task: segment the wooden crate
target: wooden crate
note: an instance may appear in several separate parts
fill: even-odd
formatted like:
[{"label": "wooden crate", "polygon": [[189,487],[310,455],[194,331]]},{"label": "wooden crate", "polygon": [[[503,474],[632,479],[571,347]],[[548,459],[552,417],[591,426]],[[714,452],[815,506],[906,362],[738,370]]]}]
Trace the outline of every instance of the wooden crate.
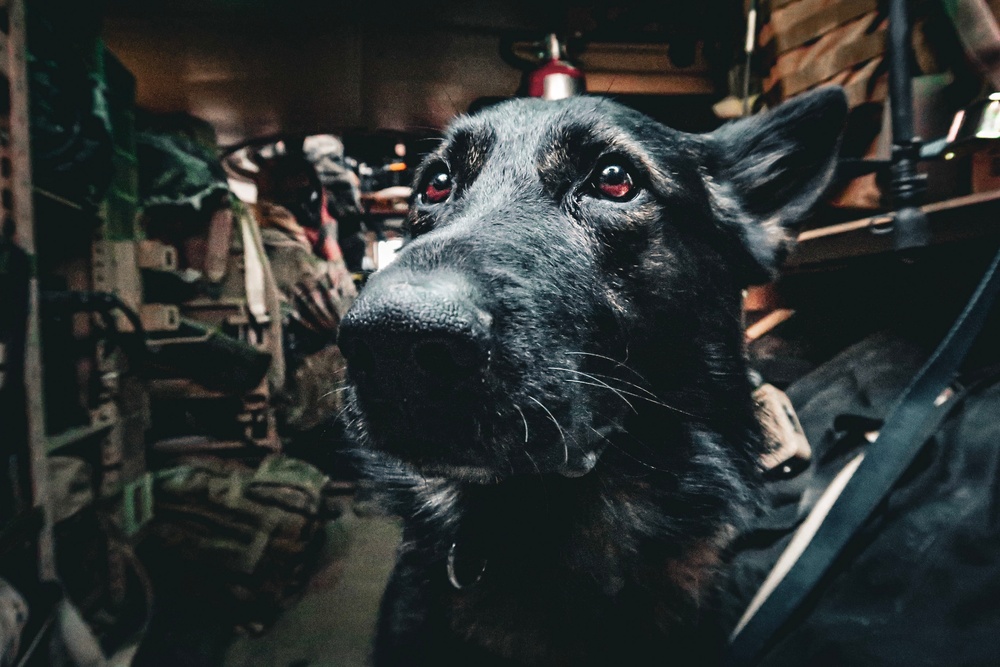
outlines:
[{"label": "wooden crate", "polygon": [[764,93],[782,100],[837,78],[837,83],[845,83],[849,79],[858,79],[856,72],[869,73],[868,81],[877,66],[873,65],[870,70],[865,70],[865,66],[882,57],[885,51],[885,38],[887,23],[877,12],[870,12],[835,28],[812,42],[778,55],[764,84]]},{"label": "wooden crate", "polygon": [[759,37],[760,46],[772,46],[780,54],[813,41],[827,34],[840,26],[876,11],[878,7],[878,0],[799,0],[772,4],[770,19],[762,28]]}]

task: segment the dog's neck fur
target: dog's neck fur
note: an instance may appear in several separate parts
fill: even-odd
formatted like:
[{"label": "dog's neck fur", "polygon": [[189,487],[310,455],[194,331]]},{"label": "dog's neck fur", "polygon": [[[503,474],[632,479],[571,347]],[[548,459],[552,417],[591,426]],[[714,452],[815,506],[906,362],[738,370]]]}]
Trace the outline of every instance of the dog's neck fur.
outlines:
[{"label": "dog's neck fur", "polygon": [[[749,485],[737,485],[734,480],[746,481],[744,472],[719,470],[697,477],[698,490],[684,488],[684,478],[621,454],[621,449],[611,445],[593,471],[579,478],[567,478],[554,474],[517,476],[488,486],[411,474],[398,511],[410,518],[408,536],[416,549],[425,550],[426,560],[444,562],[457,544],[457,557],[468,561],[484,560],[487,564],[484,580],[494,579],[502,567],[517,568],[526,577],[552,568],[569,579],[578,578],[593,582],[604,595],[614,597],[630,582],[647,586],[654,584],[641,578],[659,579],[662,586],[674,585],[696,599],[703,576],[689,566],[691,559],[706,562],[706,549],[722,547],[718,520],[707,524],[690,515],[691,496],[696,490],[700,498],[711,496],[728,507],[752,507],[753,492]],[[703,509],[730,526],[746,517],[717,506]],[[704,433],[696,432],[690,436],[702,449],[720,446]],[[700,535],[693,525],[712,525],[714,533]],[[691,449],[679,446],[675,456],[683,460]],[[677,503],[684,504],[686,513],[669,511]],[[447,575],[444,566],[436,569],[443,580]]]},{"label": "dog's neck fur", "polygon": [[[587,642],[571,641],[545,630],[554,618],[594,635],[595,642],[606,633],[636,633],[646,641],[686,633],[730,533],[726,528],[711,535],[690,535],[690,525],[664,523],[663,515],[678,482],[666,474],[633,469],[633,475],[623,475],[613,467],[628,464],[609,455],[584,477],[569,479],[554,475],[516,478],[488,486],[433,479],[415,481],[408,496],[420,506],[406,526],[403,549],[419,561],[447,604],[452,625],[460,635],[493,653],[523,664],[543,664],[568,658],[571,665],[596,649]],[[456,544],[460,568],[474,575],[465,577],[463,590],[456,590],[448,583],[447,556]],[[561,607],[566,599],[578,601]],[[482,569],[481,581],[473,578]]]},{"label": "dog's neck fur", "polygon": [[[667,486],[666,480],[640,479],[622,479],[599,468],[583,478],[568,479],[555,475],[506,481],[491,487],[467,486],[454,492],[455,506],[438,510],[457,515],[450,532],[458,557],[483,562],[488,567],[517,567],[526,578],[534,575],[530,570],[560,569],[569,578],[584,578],[594,583],[603,594],[610,597],[617,595],[628,582],[646,577],[672,576],[667,570],[654,574],[648,570],[654,563],[644,561],[638,554],[656,553],[655,560],[680,563],[686,561],[692,550],[702,553],[707,543],[715,541],[706,536],[692,537],[664,528],[661,521],[663,495],[651,488],[658,483]],[[686,577],[682,587],[688,589],[692,582]],[[692,595],[697,596],[697,590],[687,590]],[[515,552],[511,544],[519,545]]]}]

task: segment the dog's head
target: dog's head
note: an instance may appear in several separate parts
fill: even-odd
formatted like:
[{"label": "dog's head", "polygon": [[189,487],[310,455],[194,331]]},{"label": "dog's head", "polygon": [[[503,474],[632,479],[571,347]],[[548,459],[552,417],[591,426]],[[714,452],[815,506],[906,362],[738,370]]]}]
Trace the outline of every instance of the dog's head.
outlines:
[{"label": "dog's head", "polygon": [[485,482],[520,474],[557,473],[577,477],[609,457],[680,471],[683,459],[700,456],[686,444],[700,438],[714,448],[734,448],[733,458],[749,465],[759,444],[742,353],[739,289],[774,272],[790,242],[789,228],[818,200],[831,175],[846,109],[843,93],[832,88],[786,104],[768,114],[733,123],[707,135],[681,134],[607,99],[584,97],[559,101],[515,100],[458,120],[418,171],[410,227],[414,238],[390,266],[374,274],[342,324],[340,343],[349,363],[349,417],[361,443],[405,461],[425,473]]}]

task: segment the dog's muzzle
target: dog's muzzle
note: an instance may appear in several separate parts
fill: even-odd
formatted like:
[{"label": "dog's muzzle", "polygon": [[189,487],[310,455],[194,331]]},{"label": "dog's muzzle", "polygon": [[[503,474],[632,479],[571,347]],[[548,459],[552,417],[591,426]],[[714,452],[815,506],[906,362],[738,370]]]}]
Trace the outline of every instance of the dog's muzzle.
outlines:
[{"label": "dog's muzzle", "polygon": [[464,423],[460,409],[482,393],[491,358],[491,316],[474,304],[472,288],[461,278],[450,273],[406,280],[371,281],[340,325],[339,345],[347,360],[351,380],[355,385],[362,408],[373,418],[377,415],[390,426],[402,426],[409,432],[425,431],[439,434]]}]

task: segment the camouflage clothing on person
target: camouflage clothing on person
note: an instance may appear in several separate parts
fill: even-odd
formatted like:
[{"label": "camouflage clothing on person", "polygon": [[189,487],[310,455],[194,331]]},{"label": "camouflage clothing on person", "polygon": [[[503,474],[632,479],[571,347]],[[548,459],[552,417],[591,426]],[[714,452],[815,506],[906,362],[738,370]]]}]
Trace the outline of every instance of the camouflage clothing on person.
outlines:
[{"label": "camouflage clothing on person", "polygon": [[254,210],[260,224],[263,243],[281,296],[288,378],[281,414],[283,424],[292,432],[304,432],[334,417],[341,408],[341,393],[337,391],[344,378],[345,364],[335,343],[340,322],[356,296],[356,288],[336,245],[335,221],[324,221],[324,228],[333,225],[333,229],[321,229],[322,235],[300,225],[289,210],[276,204],[261,201]]}]

